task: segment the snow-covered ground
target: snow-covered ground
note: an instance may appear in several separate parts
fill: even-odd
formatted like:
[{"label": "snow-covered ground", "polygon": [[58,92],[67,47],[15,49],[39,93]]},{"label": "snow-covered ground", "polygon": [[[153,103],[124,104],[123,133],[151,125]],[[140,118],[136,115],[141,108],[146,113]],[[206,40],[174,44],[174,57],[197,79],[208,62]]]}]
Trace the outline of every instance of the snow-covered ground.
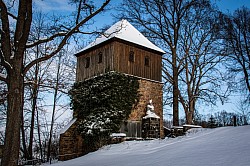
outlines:
[{"label": "snow-covered ground", "polygon": [[75,159],[57,163],[51,166],[250,166],[250,125],[246,126],[236,127],[227,127],[212,129],[202,129],[202,131],[196,132],[192,132],[183,137],[160,140],[142,141],[127,141],[120,144],[117,144],[106,146],[97,151]]}]

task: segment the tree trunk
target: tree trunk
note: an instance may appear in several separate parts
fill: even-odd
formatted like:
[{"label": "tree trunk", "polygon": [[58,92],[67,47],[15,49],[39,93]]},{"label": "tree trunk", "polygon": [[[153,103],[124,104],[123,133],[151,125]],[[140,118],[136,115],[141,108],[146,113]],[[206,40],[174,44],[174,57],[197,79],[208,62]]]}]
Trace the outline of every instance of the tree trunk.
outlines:
[{"label": "tree trunk", "polygon": [[22,114],[21,121],[21,132],[22,138],[21,143],[22,141],[22,148],[24,149],[20,149],[23,151],[23,155],[24,159],[28,159],[29,157],[28,158],[29,155],[26,144],[26,139],[24,125],[24,121],[23,116]]},{"label": "tree trunk", "polygon": [[7,116],[6,131],[4,148],[2,161],[1,165],[4,166],[14,166],[18,165],[19,152],[20,146],[20,133],[21,121],[23,110],[23,93],[24,91],[23,76],[21,68],[22,60],[19,60],[19,64],[18,61],[14,67],[13,65],[13,69],[9,74],[8,95],[7,100],[8,98]]},{"label": "tree trunk", "polygon": [[186,109],[188,109],[186,115],[186,124],[193,124],[193,120],[195,107],[194,102],[195,104],[194,100],[189,101],[189,105],[188,103],[189,107]]},{"label": "tree trunk", "polygon": [[14,166],[18,165],[19,152],[20,146],[20,134],[21,120],[23,112],[24,76],[23,70],[24,66],[23,61],[25,49],[29,34],[32,20],[32,0],[20,0],[18,6],[18,15],[16,21],[16,26],[13,38],[12,39],[11,35],[8,16],[9,14],[8,10],[4,2],[0,0],[1,11],[0,9],[1,15],[1,54],[0,52],[1,63],[6,67],[7,75],[8,73],[7,80],[8,89],[7,104],[8,102],[7,111],[7,115],[5,137],[5,141],[2,161],[1,166]]},{"label": "tree trunk", "polygon": [[178,94],[179,94],[178,91],[178,83],[179,82],[175,83],[176,82],[175,80],[173,87],[173,125],[175,126],[179,126],[179,109]]},{"label": "tree trunk", "polygon": [[35,83],[32,90],[32,111],[31,109],[32,113],[31,118],[30,135],[29,145],[28,148],[29,156],[28,160],[32,160],[33,158],[33,144],[34,134],[35,118],[35,114],[37,107],[38,88],[38,74],[39,68],[37,63],[35,66]]},{"label": "tree trunk", "polygon": [[55,116],[55,112],[57,100],[58,93],[60,72],[61,58],[61,54],[59,57],[57,72],[56,84],[55,89],[53,103],[52,117],[51,122],[50,132],[48,146],[47,161],[48,162],[51,156],[51,146],[53,133],[53,129],[55,117],[53,116]]},{"label": "tree trunk", "polygon": [[32,104],[32,111],[31,109],[32,113],[31,116],[30,133],[29,140],[29,144],[28,148],[29,156],[28,160],[32,160],[33,156],[33,145],[34,133],[35,117],[36,106],[37,98],[37,88],[34,88],[33,90],[33,94],[32,99],[33,97],[32,101],[33,99]]},{"label": "tree trunk", "polygon": [[40,128],[40,124],[39,126],[40,122],[39,124],[39,118],[38,109],[36,110],[37,116],[36,115],[37,127],[38,137],[39,143],[40,157],[40,159],[43,159],[42,145],[41,139]]},{"label": "tree trunk", "polygon": [[186,124],[193,124],[194,113],[195,109],[195,100],[193,100],[189,102],[189,106],[190,107],[186,108],[188,110],[185,110],[186,116]]},{"label": "tree trunk", "polygon": [[[4,66],[6,70],[7,74],[7,78],[0,77],[3,81],[7,82],[8,88],[8,92],[7,103],[8,101],[7,112],[6,128],[5,137],[5,142],[2,161],[1,166],[16,166],[18,163],[20,144],[20,125],[23,111],[24,77],[26,73],[31,67],[40,62],[48,60],[61,50],[71,36],[79,31],[79,28],[89,21],[94,17],[104,10],[105,7],[109,4],[110,0],[107,0],[98,8],[85,17],[82,18],[77,25],[70,26],[70,28],[68,28],[68,32],[63,35],[56,34],[56,32],[47,39],[49,40],[41,41],[37,41],[30,45],[26,45],[29,37],[31,24],[32,20],[32,0],[20,0],[14,5],[9,8],[5,5],[10,1],[0,1],[1,34],[0,41],[1,48],[0,55],[0,64]],[[34,60],[25,66],[23,62],[24,53],[27,48],[31,48],[37,45],[43,44],[54,40],[59,41],[55,39],[58,37],[62,37],[62,39],[57,46],[49,55],[45,55],[42,57]],[[15,28],[11,27],[10,29],[10,23],[14,16],[15,18]],[[15,17],[10,11],[18,11]],[[85,10],[88,11],[93,9],[91,8]]]},{"label": "tree trunk", "polygon": [[193,120],[193,113],[189,111],[186,113],[186,124],[192,124]]},{"label": "tree trunk", "polygon": [[177,59],[176,50],[173,50],[175,51],[171,51],[173,52],[172,58],[173,66],[172,64],[173,72],[173,125],[175,126],[179,126],[179,99],[178,101],[179,97],[178,76]]}]

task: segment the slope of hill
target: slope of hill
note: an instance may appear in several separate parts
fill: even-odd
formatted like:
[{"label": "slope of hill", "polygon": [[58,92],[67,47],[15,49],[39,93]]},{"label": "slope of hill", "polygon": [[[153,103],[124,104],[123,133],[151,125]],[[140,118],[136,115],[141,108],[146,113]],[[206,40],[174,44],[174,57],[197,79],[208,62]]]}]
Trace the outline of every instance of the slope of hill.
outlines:
[{"label": "slope of hill", "polygon": [[242,126],[240,127],[227,127],[212,129],[203,129],[202,131],[190,133],[183,137],[179,137],[174,139],[170,139],[146,141],[129,141],[118,144],[106,146],[103,148],[97,151],[76,159],[58,163],[51,166],[129,166],[200,166],[250,166],[250,126]]}]

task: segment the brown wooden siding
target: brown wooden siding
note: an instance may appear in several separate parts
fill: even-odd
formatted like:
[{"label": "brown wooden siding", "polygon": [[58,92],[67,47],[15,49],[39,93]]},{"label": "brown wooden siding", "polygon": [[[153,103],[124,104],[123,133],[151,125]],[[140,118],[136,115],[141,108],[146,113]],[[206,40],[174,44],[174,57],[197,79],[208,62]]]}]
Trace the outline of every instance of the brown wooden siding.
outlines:
[{"label": "brown wooden siding", "polygon": [[[116,40],[114,45],[115,51],[114,55],[115,63],[114,69],[117,71],[141,77],[158,81],[161,81],[161,65],[162,59],[161,55],[136,47],[136,45],[130,44],[125,44],[121,42],[117,41]],[[129,59],[129,55],[130,51],[134,51],[134,62],[130,62]],[[149,57],[149,66],[145,66],[145,57]]]},{"label": "brown wooden siding", "polygon": [[[113,65],[113,45],[112,43],[108,45],[106,45],[104,46],[92,51],[86,53],[77,57],[77,75],[76,80],[77,82],[82,81],[83,81],[88,78],[104,73],[109,70],[114,70]],[[86,57],[90,57],[90,65],[87,69],[85,65],[86,61]],[[97,63],[99,62],[99,53],[102,52],[102,61],[101,63]]]},{"label": "brown wooden siding", "polygon": [[[161,81],[162,56],[154,51],[150,51],[149,49],[144,49],[132,43],[125,43],[121,41],[113,41],[93,50],[86,52],[82,55],[78,55],[77,60],[77,81],[82,81],[86,79],[108,71],[113,70],[123,73],[129,74],[148,79],[159,81]],[[132,50],[134,53],[134,62],[129,61],[129,54]],[[86,69],[85,64],[86,57],[90,57],[90,66]],[[103,58],[103,62],[98,64],[99,57],[99,52],[102,52]],[[149,66],[145,66],[145,57],[149,58]]]}]

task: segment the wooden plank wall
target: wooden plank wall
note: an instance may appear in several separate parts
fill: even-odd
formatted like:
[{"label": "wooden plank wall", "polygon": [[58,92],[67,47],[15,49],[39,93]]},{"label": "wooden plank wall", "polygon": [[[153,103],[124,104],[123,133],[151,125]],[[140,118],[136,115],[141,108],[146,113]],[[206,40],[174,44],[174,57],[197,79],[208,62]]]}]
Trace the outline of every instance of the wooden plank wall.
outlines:
[{"label": "wooden plank wall", "polygon": [[[114,64],[113,59],[113,55],[114,51],[112,50],[113,48],[113,43],[106,45],[91,51],[87,53],[77,57],[77,73],[76,80],[77,82],[82,81],[83,81],[88,78],[104,73],[109,70],[114,70],[113,65]],[[90,57],[90,65],[87,69],[85,66],[86,62],[86,57]],[[98,63],[99,59],[99,53],[102,52],[102,62],[100,63]]]},{"label": "wooden plank wall", "polygon": [[128,121],[125,125],[125,123],[121,125],[120,133],[121,131],[121,133],[125,133],[127,137],[135,138],[139,138],[143,136],[141,135],[142,131],[141,126],[141,121]]},{"label": "wooden plank wall", "polygon": [[[162,63],[162,59],[161,55],[139,48],[132,44],[129,45],[116,41],[114,46],[115,48],[114,60],[115,64],[114,68],[118,71],[129,74],[145,78],[158,81],[161,81],[161,75],[162,77],[161,71]],[[134,51],[134,62],[130,62],[129,59],[129,55],[130,51]],[[145,57],[149,57],[149,66],[145,66]]]},{"label": "wooden plank wall", "polygon": [[[86,79],[108,71],[113,70],[132,75],[157,81],[161,81],[161,77],[162,75],[161,71],[162,63],[162,56],[156,53],[143,48],[136,45],[132,43],[124,43],[120,41],[114,41],[108,43],[105,45],[90,51],[82,55],[77,58],[77,81],[83,81]],[[134,53],[134,62],[129,62],[129,54],[132,50]],[[103,62],[98,64],[98,55],[101,51],[103,55]],[[85,66],[86,57],[90,57],[90,66],[86,69]],[[149,66],[145,66],[145,57],[149,57]]]}]

